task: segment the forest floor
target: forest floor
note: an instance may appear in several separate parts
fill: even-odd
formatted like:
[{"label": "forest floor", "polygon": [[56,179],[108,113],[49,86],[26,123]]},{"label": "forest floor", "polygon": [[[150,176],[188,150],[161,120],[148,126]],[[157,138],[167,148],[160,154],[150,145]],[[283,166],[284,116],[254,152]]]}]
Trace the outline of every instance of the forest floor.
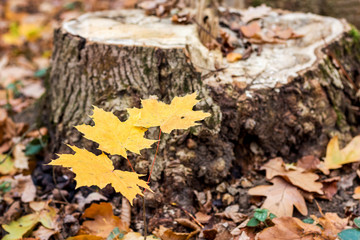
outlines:
[{"label": "forest floor", "polygon": [[[45,164],[47,154],[48,130],[39,123],[35,114],[39,102],[45,91],[44,81],[48,76],[52,47],[53,30],[66,20],[71,19],[90,11],[133,7],[137,0],[72,1],[68,0],[33,0],[29,1],[13,0],[0,5],[0,220],[0,237],[5,240],[12,239],[143,239],[144,222],[142,216],[142,198],[138,197],[132,207],[117,193],[110,187],[100,190],[94,187],[82,187],[75,190],[76,184],[68,170],[65,175],[54,175],[53,167]],[[325,161],[309,156],[304,157],[295,164],[287,164],[280,158],[270,159],[259,170],[246,177],[236,172],[225,181],[215,186],[209,186],[201,192],[195,192],[196,204],[190,212],[175,203],[159,205],[155,199],[156,207],[152,206],[150,199],[147,208],[148,229],[151,235],[148,239],[178,240],[183,239],[232,239],[237,240],[256,239],[275,239],[280,236],[284,239],[339,239],[338,232],[342,240],[359,239],[360,215],[360,169],[360,137],[356,137],[343,148],[339,148],[336,137],[329,142]],[[228,61],[235,61],[240,57],[236,54],[228,54]],[[154,1],[149,1],[143,8],[153,10]],[[286,31],[276,33],[295,37],[292,32]],[[145,196],[153,199],[157,198],[148,192]],[[255,25],[243,30],[254,31]],[[154,186],[159,187],[157,183],[151,183],[150,187]],[[131,212],[139,215],[131,216]]]}]

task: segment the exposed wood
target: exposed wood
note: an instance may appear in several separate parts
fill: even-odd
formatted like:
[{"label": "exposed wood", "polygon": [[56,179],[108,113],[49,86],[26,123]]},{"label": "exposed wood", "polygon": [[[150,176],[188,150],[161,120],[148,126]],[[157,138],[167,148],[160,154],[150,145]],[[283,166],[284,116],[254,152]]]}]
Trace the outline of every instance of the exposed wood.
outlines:
[{"label": "exposed wood", "polygon": [[[279,156],[291,162],[306,154],[313,154],[321,158],[329,138],[338,132],[343,140],[349,140],[351,135],[359,132],[360,44],[348,34],[349,28],[348,24],[337,19],[309,14],[297,13],[280,14],[275,11],[261,21],[264,26],[278,24],[291,27],[297,33],[305,36],[301,39],[287,40],[285,44],[263,44],[260,55],[252,54],[249,59],[228,64],[218,51],[211,51],[202,45],[198,37],[196,24],[174,25],[167,19],[145,16],[141,10],[127,11],[103,12],[86,14],[75,20],[64,23],[55,33],[55,39],[50,80],[48,84],[47,101],[53,152],[66,150],[62,143],[93,145],[84,139],[71,127],[84,122],[91,123],[89,115],[92,104],[113,111],[123,120],[127,118],[125,108],[140,107],[140,100],[154,95],[167,103],[174,97],[198,91],[203,101],[196,107],[212,113],[212,117],[207,119],[202,126],[193,128],[189,131],[176,131],[170,136],[163,136],[152,180],[164,183],[156,192],[168,201],[174,201],[183,206],[193,206],[193,190],[203,188],[203,184],[218,184],[228,176],[238,176],[239,172],[247,173],[269,158]],[[146,173],[155,150],[145,150],[141,156],[131,156],[131,160],[139,173]],[[158,132],[151,130],[150,137],[156,140]],[[123,159],[124,167],[127,161]]]},{"label": "exposed wood", "polygon": [[[244,0],[247,6],[262,4],[263,3],[275,8],[288,9],[286,10],[296,11],[309,12],[317,14],[332,16],[338,18],[344,18],[351,23],[360,28],[360,0]],[[236,7],[237,3],[237,0],[227,0],[229,6]]]}]

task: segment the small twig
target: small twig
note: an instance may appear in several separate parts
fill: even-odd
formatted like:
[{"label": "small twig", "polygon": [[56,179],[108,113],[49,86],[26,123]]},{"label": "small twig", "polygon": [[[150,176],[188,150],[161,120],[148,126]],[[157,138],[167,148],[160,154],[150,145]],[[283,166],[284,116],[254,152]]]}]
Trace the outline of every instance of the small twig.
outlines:
[{"label": "small twig", "polygon": [[197,225],[198,224],[201,228],[204,228],[204,225],[203,225],[196,219],[194,215],[183,208],[176,203],[172,202],[171,205],[180,209],[183,211],[195,221]]},{"label": "small twig", "polygon": [[333,65],[336,65],[337,64],[340,69],[340,72],[343,73],[343,74],[350,83],[354,88],[357,92],[359,90],[357,86],[351,78],[340,61],[339,61],[335,55],[332,51],[329,50],[328,49],[327,54],[337,63]]},{"label": "small twig", "polygon": [[147,182],[149,182],[151,178],[151,176],[155,162],[157,155],[158,151],[161,138],[161,128],[159,131],[159,135],[157,147],[154,158],[152,164],[151,168]]},{"label": "small twig", "polygon": [[214,36],[206,29],[199,23],[198,23],[194,17],[193,16],[192,20],[199,28],[207,34],[214,40],[215,40],[218,45],[221,46],[221,43],[217,40],[218,39]]},{"label": "small twig", "polygon": [[40,137],[39,138],[40,143],[43,148],[45,147],[45,144],[42,139],[43,136],[40,130],[40,128],[37,129],[37,130],[39,134]]},{"label": "small twig", "polygon": [[[151,179],[151,175],[153,171],[154,166],[158,151],[161,138],[161,128],[159,132],[159,137],[157,147],[154,158],[152,164],[151,168],[147,182],[149,183],[150,179]],[[143,193],[145,193],[146,189],[144,189]]]},{"label": "small twig", "polygon": [[146,240],[147,234],[147,228],[146,213],[145,196],[143,196],[143,213],[144,229],[144,240]]},{"label": "small twig", "polygon": [[56,200],[51,200],[52,202],[62,204],[69,204],[69,202],[67,202]]}]

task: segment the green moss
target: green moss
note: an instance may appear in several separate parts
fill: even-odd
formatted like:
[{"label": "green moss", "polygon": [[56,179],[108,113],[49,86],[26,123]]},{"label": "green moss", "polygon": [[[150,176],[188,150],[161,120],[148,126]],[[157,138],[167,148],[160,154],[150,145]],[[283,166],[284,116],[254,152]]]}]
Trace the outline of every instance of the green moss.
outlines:
[{"label": "green moss", "polygon": [[344,124],[345,117],[343,113],[339,110],[337,106],[333,106],[333,108],[337,116],[336,125],[341,129]]},{"label": "green moss", "polygon": [[143,73],[145,76],[149,76],[149,75],[151,71],[151,69],[145,64],[144,66]]},{"label": "green moss", "polygon": [[360,33],[358,29],[353,25],[351,25],[351,31],[350,29],[349,34],[357,44],[358,43],[360,42]]},{"label": "green moss", "polygon": [[189,84],[187,80],[185,80],[183,84],[183,90],[185,93],[189,93],[190,92],[190,88]]},{"label": "green moss", "polygon": [[251,3],[251,5],[255,7],[259,6],[264,3],[266,2],[262,0],[253,0]]}]

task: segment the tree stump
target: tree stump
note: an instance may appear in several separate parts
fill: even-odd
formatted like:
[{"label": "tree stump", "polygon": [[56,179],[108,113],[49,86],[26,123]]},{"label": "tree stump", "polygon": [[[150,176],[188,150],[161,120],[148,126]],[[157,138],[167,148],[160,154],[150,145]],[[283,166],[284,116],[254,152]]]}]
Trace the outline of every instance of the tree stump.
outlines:
[{"label": "tree stump", "polygon": [[[277,8],[285,9],[295,11],[309,12],[318,14],[331,16],[339,18],[344,18],[351,23],[360,28],[360,17],[359,19],[360,11],[360,0],[244,0],[247,6],[253,5],[266,4],[272,7]],[[229,0],[229,5],[235,6],[235,3],[231,3],[231,0]]]},{"label": "tree stump", "polygon": [[[156,195],[162,200],[176,202],[183,206],[193,206],[193,190],[204,190],[204,185],[215,186],[230,177],[237,178],[255,168],[268,159],[279,156],[288,161],[296,161],[299,157],[310,154],[322,157],[328,141],[334,134],[339,134],[342,140],[348,140],[359,131],[360,43],[349,33],[350,29],[347,23],[336,19],[309,14],[272,11],[268,16],[261,19],[261,24],[266,27],[274,25],[288,26],[304,37],[277,44],[252,45],[259,49],[258,54],[254,53],[247,59],[229,64],[218,51],[208,50],[199,40],[196,24],[181,25],[173,24],[170,19],[147,16],[140,10],[120,10],[89,13],[74,20],[66,22],[55,32],[51,71],[46,100],[48,108],[48,120],[52,142],[52,151],[63,152],[66,147],[63,143],[77,144],[90,146],[73,127],[79,124],[92,122],[89,117],[93,105],[112,111],[122,120],[127,119],[125,108],[140,107],[140,99],[146,99],[153,95],[168,103],[176,96],[180,96],[197,91],[202,100],[196,107],[212,114],[202,125],[186,131],[175,131],[169,136],[163,136],[151,183]],[[130,155],[130,160],[140,174],[148,172],[155,150],[144,150],[141,156]],[[150,129],[149,138],[157,139],[158,129]],[[150,206],[156,207],[159,201],[149,201]],[[126,166],[126,160],[121,159],[122,164]]]}]

